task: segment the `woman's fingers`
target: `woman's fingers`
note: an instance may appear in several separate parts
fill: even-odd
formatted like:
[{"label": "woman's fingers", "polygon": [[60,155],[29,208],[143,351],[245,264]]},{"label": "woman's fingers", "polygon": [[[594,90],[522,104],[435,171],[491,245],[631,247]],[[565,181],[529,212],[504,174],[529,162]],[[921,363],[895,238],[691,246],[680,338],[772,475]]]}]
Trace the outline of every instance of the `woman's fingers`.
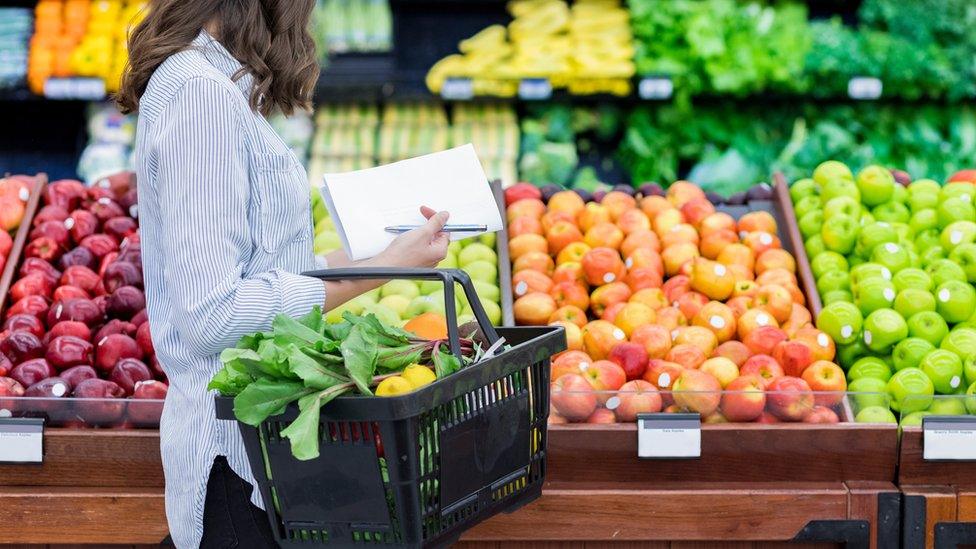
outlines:
[{"label": "woman's fingers", "polygon": [[425,234],[432,238],[441,233],[449,218],[448,212],[437,212],[428,218],[427,222],[421,229]]},{"label": "woman's fingers", "polygon": [[435,215],[436,215],[437,211],[429,207],[425,206],[421,206],[420,211],[425,218],[429,219]]}]

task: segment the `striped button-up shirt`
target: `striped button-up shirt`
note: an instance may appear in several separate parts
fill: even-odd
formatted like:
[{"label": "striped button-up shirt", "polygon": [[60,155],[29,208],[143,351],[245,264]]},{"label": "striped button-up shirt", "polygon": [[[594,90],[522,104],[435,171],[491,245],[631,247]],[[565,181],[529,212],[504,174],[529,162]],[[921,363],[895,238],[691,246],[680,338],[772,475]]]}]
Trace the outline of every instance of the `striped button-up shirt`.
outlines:
[{"label": "striped button-up shirt", "polygon": [[[215,420],[214,395],[205,388],[221,365],[218,355],[248,333],[269,330],[275,314],[303,315],[325,300],[323,282],[296,274],[315,267],[308,181],[302,165],[262,116],[252,111],[248,103],[253,79],[248,74],[235,80],[242,65],[205,31],[187,49],[170,57],[157,69],[141,99],[136,147],[139,205],[145,283],[151,331],[158,358],[170,381],[160,426],[162,460],[165,473],[166,511],[171,534],[178,547],[196,547],[200,544],[207,479],[214,457],[223,454],[240,477],[254,484],[236,422]],[[251,501],[262,506],[257,489]]]}]

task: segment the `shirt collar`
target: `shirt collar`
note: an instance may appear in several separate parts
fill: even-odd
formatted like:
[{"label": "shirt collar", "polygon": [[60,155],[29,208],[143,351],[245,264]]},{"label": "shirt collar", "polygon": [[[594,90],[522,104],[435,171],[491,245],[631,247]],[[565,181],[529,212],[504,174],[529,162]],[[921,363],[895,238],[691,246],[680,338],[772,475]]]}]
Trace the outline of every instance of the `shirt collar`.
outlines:
[{"label": "shirt collar", "polygon": [[244,67],[224,46],[205,30],[202,30],[198,36],[191,42],[191,46],[200,51],[209,62],[232,81],[246,97],[250,97],[254,79],[252,74],[248,71],[241,72]]}]

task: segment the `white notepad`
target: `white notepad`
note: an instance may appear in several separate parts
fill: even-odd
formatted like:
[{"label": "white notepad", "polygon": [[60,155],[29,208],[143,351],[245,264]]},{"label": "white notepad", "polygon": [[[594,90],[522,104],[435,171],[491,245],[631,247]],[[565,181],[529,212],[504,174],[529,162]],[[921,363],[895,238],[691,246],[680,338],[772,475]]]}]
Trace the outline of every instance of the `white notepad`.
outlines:
[{"label": "white notepad", "polygon": [[[398,235],[385,232],[386,227],[396,225],[420,225],[426,221],[419,211],[421,205],[450,213],[449,223],[485,225],[490,233],[502,230],[502,220],[486,175],[472,145],[468,144],[448,150],[373,168],[343,173],[325,174],[321,192],[347,254],[353,261],[372,257],[383,251]],[[451,240],[477,237],[477,233],[451,233]]]}]

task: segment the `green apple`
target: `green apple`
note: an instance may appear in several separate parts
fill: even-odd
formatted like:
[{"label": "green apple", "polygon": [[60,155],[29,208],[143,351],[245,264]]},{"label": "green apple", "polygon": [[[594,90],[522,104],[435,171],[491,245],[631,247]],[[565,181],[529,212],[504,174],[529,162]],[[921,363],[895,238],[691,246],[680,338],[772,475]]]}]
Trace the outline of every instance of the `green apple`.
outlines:
[{"label": "green apple", "polygon": [[938,206],[939,202],[938,192],[921,192],[923,191],[913,192],[909,188],[909,194],[907,202],[912,212],[917,212],[929,209],[935,210]]},{"label": "green apple", "polygon": [[897,293],[894,303],[894,309],[906,319],[911,317],[920,312],[936,310],[936,304],[935,297],[928,291],[919,289],[909,288]]},{"label": "green apple", "polygon": [[828,271],[821,276],[817,281],[817,286],[819,294],[826,294],[833,291],[850,289],[850,279],[847,271]]},{"label": "green apple", "polygon": [[847,272],[849,268],[848,261],[840,254],[831,251],[827,251],[812,257],[811,268],[815,277],[818,278],[824,274],[831,271],[840,271]]},{"label": "green apple", "polygon": [[894,283],[896,290],[900,292],[906,289],[914,289],[923,290],[929,292],[933,288],[933,284],[931,278],[926,272],[918,268],[907,268],[900,271],[893,276],[892,281]]},{"label": "green apple", "polygon": [[854,266],[850,269],[851,285],[856,286],[867,280],[874,278],[881,278],[890,281],[893,277],[893,273],[886,266],[873,262],[869,262]]},{"label": "green apple", "polygon": [[967,320],[976,308],[976,290],[969,283],[956,280],[949,280],[939,285],[936,289],[937,311],[949,323],[957,323]]},{"label": "green apple", "polygon": [[497,326],[501,325],[502,313],[500,306],[495,302],[484,299],[480,299],[481,303],[492,325]]},{"label": "green apple", "polygon": [[823,252],[828,251],[820,234],[819,233],[810,237],[805,241],[804,248],[807,253],[808,257],[815,257]]},{"label": "green apple", "polygon": [[907,320],[910,336],[923,339],[935,346],[939,345],[949,331],[946,321],[936,312],[927,311],[915,314]]},{"label": "green apple", "polygon": [[493,284],[479,280],[473,280],[472,282],[476,292],[481,299],[485,299],[497,303],[500,299],[500,291],[499,287]]},{"label": "green apple", "polygon": [[846,302],[853,303],[853,296],[850,291],[844,290],[832,290],[821,295],[821,301],[823,306],[836,302]]},{"label": "green apple", "polygon": [[455,269],[459,267],[457,260],[457,256],[449,252],[442,261],[437,264],[436,268],[441,269]]},{"label": "green apple", "polygon": [[885,222],[875,222],[863,226],[859,234],[857,243],[863,255],[870,255],[876,246],[887,243],[894,243],[898,242],[898,236],[892,224]]},{"label": "green apple", "polygon": [[487,232],[482,234],[477,237],[477,241],[485,245],[494,250],[496,248],[497,240],[497,233],[491,232]]},{"label": "green apple", "polygon": [[849,344],[837,344],[836,362],[844,368],[849,369],[860,359],[871,355],[870,351],[860,338],[856,341]]},{"label": "green apple", "polygon": [[380,288],[375,288],[360,295],[360,299],[367,300],[371,303],[377,303],[381,297],[381,293]]},{"label": "green apple", "polygon": [[927,409],[931,404],[935,389],[932,380],[919,368],[910,367],[895,372],[887,384],[887,391],[889,395],[891,408],[904,414]]},{"label": "green apple", "polygon": [[966,275],[967,279],[970,283],[976,283],[976,243],[966,243],[956,246],[950,253],[948,259],[958,264],[963,270]]},{"label": "green apple", "polygon": [[872,208],[871,213],[877,221],[906,223],[910,222],[911,214],[907,206],[903,204],[895,202],[888,202]]},{"label": "green apple", "polygon": [[976,239],[976,223],[969,221],[956,221],[947,226],[941,233],[940,244],[951,254],[954,248],[962,244],[973,243]]},{"label": "green apple", "polygon": [[918,234],[928,230],[938,229],[938,216],[936,210],[932,209],[924,209],[918,211],[913,214],[909,221],[909,226],[915,234]]},{"label": "green apple", "polygon": [[976,354],[976,329],[958,326],[954,328],[944,337],[939,346],[942,349],[952,352],[962,359],[967,358]]},{"label": "green apple", "polygon": [[943,229],[955,222],[960,221],[974,221],[976,218],[976,210],[971,202],[968,202],[960,197],[951,197],[941,202],[937,208],[939,223],[939,227]]},{"label": "green apple", "polygon": [[892,174],[888,169],[877,165],[872,165],[863,169],[858,173],[855,181],[860,192],[862,202],[869,206],[875,206],[888,202],[892,197],[896,183]]},{"label": "green apple", "polygon": [[858,222],[861,227],[868,225],[876,222],[876,220],[869,210],[863,209],[862,210],[858,218]]},{"label": "green apple", "polygon": [[496,264],[487,261],[479,260],[467,264],[463,269],[472,279],[495,284],[498,276]]},{"label": "green apple", "polygon": [[380,287],[380,296],[383,297],[398,295],[403,296],[410,300],[420,295],[419,285],[414,281],[410,280],[391,280]]},{"label": "green apple", "polygon": [[909,194],[907,190],[904,186],[900,184],[893,185],[893,190],[892,195],[890,201],[899,203],[907,205]]},{"label": "green apple", "polygon": [[860,423],[898,423],[897,419],[893,413],[885,406],[869,406],[860,410],[855,417],[855,422]]},{"label": "green apple", "polygon": [[967,356],[964,360],[964,376],[967,384],[971,384],[976,383],[976,352]]},{"label": "green apple", "polygon": [[497,264],[497,254],[493,249],[483,244],[475,242],[463,248],[457,255],[457,261],[461,268],[463,268],[475,261],[485,261],[493,264]]},{"label": "green apple", "polygon": [[877,352],[885,352],[892,346],[908,336],[908,328],[905,319],[893,309],[881,308],[870,313],[863,321],[863,340],[870,350]]},{"label": "green apple", "polygon": [[887,393],[887,381],[872,377],[863,377],[853,381],[848,384],[848,391],[853,394],[854,408],[858,410],[873,406],[879,406],[887,409],[889,399]]},{"label": "green apple", "polygon": [[858,359],[847,372],[847,377],[848,381],[852,381],[866,377],[879,379],[886,382],[892,376],[892,371],[886,362],[877,357],[869,356]]},{"label": "green apple", "polygon": [[931,179],[920,179],[913,181],[908,187],[909,194],[917,194],[915,193],[935,195],[937,201],[942,187],[939,183]]},{"label": "green apple", "polygon": [[941,259],[931,262],[925,269],[931,278],[935,287],[938,287],[947,282],[952,281],[967,282],[966,274],[962,267],[948,259]]},{"label": "green apple", "polygon": [[815,235],[820,235],[824,220],[824,215],[823,211],[818,209],[808,212],[798,220],[798,226],[804,239],[808,239]]},{"label": "green apple", "polygon": [[849,264],[851,268],[852,268],[867,262],[864,258],[856,255],[852,255],[848,257]]},{"label": "green apple", "polygon": [[946,396],[936,396],[927,411],[933,415],[944,416],[950,416],[967,415],[965,403],[965,399],[957,396],[948,397]]},{"label": "green apple", "polygon": [[324,255],[329,252],[342,248],[342,243],[340,238],[336,231],[326,229],[322,232],[317,234],[313,241],[313,250],[316,255]]},{"label": "green apple", "polygon": [[464,241],[451,241],[448,245],[448,253],[456,257],[461,251],[464,247]]},{"label": "green apple", "polygon": [[821,192],[820,194],[822,202],[826,205],[831,200],[838,197],[849,197],[859,204],[861,201],[860,193],[853,180],[847,179],[836,178],[830,180],[825,183],[821,183]]},{"label": "green apple", "polygon": [[326,321],[330,323],[337,323],[342,322],[343,313],[347,311],[354,315],[361,316],[367,306],[375,304],[375,301],[369,296],[364,294],[354,298],[347,302],[329,311],[326,315]]},{"label": "green apple", "polygon": [[815,183],[822,187],[832,180],[837,179],[853,181],[854,177],[850,169],[844,164],[838,161],[828,160],[818,165],[813,172],[812,177]]},{"label": "green apple", "polygon": [[429,295],[434,292],[443,288],[443,283],[439,281],[423,281],[419,283],[420,295],[425,296]]},{"label": "green apple", "polygon": [[968,412],[973,415],[976,415],[976,381],[974,381],[969,387],[966,392],[966,397],[965,404]]},{"label": "green apple", "polygon": [[888,268],[891,273],[894,274],[901,270],[912,266],[911,256],[906,248],[899,244],[889,242],[876,247],[871,254],[871,261],[882,265]]},{"label": "green apple", "polygon": [[932,415],[929,411],[916,411],[903,416],[898,426],[902,428],[907,427],[916,427],[922,425],[922,420],[924,417]]},{"label": "green apple", "polygon": [[929,377],[938,393],[943,394],[950,394],[963,385],[963,367],[962,360],[954,353],[946,350],[936,349],[927,354],[919,364],[919,368]]},{"label": "green apple", "polygon": [[825,203],[823,209],[823,215],[825,222],[837,217],[843,216],[858,220],[861,210],[861,205],[853,198],[846,196],[838,196]]},{"label": "green apple", "polygon": [[853,291],[855,302],[863,315],[867,315],[879,309],[888,308],[892,307],[897,295],[895,288],[891,281],[880,278],[874,278],[861,282]]},{"label": "green apple", "polygon": [[818,195],[820,191],[820,187],[817,182],[810,178],[806,178],[795,181],[790,187],[789,190],[791,198],[794,203],[797,203],[804,198]]},{"label": "green apple", "polygon": [[976,197],[976,187],[972,184],[968,182],[951,182],[943,186],[940,192],[940,200],[945,200],[949,198],[957,197],[962,199],[965,201],[972,203]]},{"label": "green apple", "polygon": [[811,195],[804,197],[794,204],[794,211],[797,218],[798,219],[802,218],[806,213],[822,209],[822,204],[818,196]]},{"label": "green apple", "polygon": [[378,304],[395,312],[399,318],[405,318],[406,312],[411,302],[412,298],[402,295],[389,295],[380,299]]},{"label": "green apple", "polygon": [[405,318],[412,318],[428,312],[437,312],[443,315],[445,306],[443,298],[443,290],[438,290],[434,293],[440,292],[440,299],[435,299],[434,295],[422,295],[417,297],[412,300],[407,308]]},{"label": "green apple", "polygon": [[842,344],[850,344],[858,340],[862,328],[863,318],[859,310],[853,303],[843,302],[834,302],[824,307],[816,318],[817,327],[828,335],[836,342]]},{"label": "green apple", "polygon": [[393,309],[379,303],[365,305],[363,314],[372,314],[382,323],[389,326],[398,326],[401,319],[401,315]]},{"label": "green apple", "polygon": [[928,229],[916,233],[914,240],[917,249],[924,251],[934,246],[940,246],[941,238],[941,231],[937,229]]},{"label": "green apple", "polygon": [[909,367],[919,367],[923,358],[937,348],[928,340],[917,337],[909,337],[897,343],[892,353],[892,357],[895,369],[899,371]]}]

